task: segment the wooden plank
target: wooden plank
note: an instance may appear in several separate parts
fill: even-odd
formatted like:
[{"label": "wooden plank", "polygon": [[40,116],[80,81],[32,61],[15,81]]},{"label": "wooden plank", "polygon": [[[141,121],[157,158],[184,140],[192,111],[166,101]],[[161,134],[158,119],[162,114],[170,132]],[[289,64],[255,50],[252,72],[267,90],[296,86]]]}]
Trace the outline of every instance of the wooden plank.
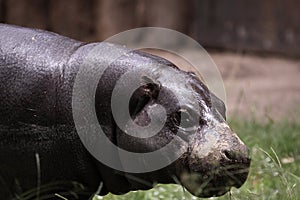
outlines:
[{"label": "wooden plank", "polygon": [[23,1],[17,0],[5,0],[6,2],[6,11],[5,22],[7,23],[36,28],[46,29],[47,27],[47,0],[21,0]]},{"label": "wooden plank", "polygon": [[98,1],[96,8],[96,28],[99,39],[104,39],[117,33],[138,27],[150,26],[170,28],[180,31],[187,34],[189,25],[186,21],[189,21],[191,16],[189,10],[191,8],[191,4],[192,0],[163,0],[165,1],[157,0],[130,0],[132,1],[124,0],[113,1],[109,0]]},{"label": "wooden plank", "polygon": [[76,39],[85,41],[89,41],[94,39],[94,17],[93,19],[94,11],[94,5],[93,0],[50,0],[49,3],[49,26],[51,30],[60,34]]},{"label": "wooden plank", "polygon": [[192,21],[192,13],[190,12],[192,9],[192,1],[190,0],[162,0],[164,1],[159,0],[155,0],[147,1],[149,0],[144,0],[145,6],[144,4],[145,10],[144,14],[146,18],[146,22],[147,26],[151,26],[168,28],[173,29],[179,31],[183,33],[187,33],[189,29],[190,21]]},{"label": "wooden plank", "polygon": [[0,0],[0,23],[3,23],[4,22],[5,14],[4,0]]},{"label": "wooden plank", "polygon": [[113,1],[111,0],[102,0],[97,2],[95,8],[96,12],[95,13],[95,17],[96,23],[95,23],[97,35],[97,40],[104,40],[113,35],[126,30],[138,27],[140,20],[143,20],[136,15],[137,11],[138,1],[136,0],[130,0],[132,1],[124,0]]}]

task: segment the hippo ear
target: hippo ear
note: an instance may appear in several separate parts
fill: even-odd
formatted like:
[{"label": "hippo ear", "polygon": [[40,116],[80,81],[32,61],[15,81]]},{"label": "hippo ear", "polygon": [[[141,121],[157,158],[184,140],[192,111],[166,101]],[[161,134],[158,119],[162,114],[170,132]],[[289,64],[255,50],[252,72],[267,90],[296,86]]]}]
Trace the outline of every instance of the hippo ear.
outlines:
[{"label": "hippo ear", "polygon": [[129,105],[129,110],[131,117],[133,117],[141,111],[152,99],[156,99],[157,98],[159,93],[160,87],[158,84],[154,83],[149,83],[147,84],[142,86],[137,89],[133,94],[130,100]]},{"label": "hippo ear", "polygon": [[[212,93],[211,94],[211,98],[213,110],[218,112],[219,115],[220,113],[225,121],[226,119],[226,108],[224,102]],[[215,114],[217,114],[216,112]]]}]

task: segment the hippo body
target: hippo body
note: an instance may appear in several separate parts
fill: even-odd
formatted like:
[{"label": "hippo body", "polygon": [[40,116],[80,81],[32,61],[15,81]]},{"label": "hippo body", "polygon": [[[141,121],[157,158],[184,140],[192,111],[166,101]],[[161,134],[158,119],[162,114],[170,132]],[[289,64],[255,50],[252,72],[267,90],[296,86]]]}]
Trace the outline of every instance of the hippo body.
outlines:
[{"label": "hippo body", "polygon": [[[74,52],[84,44],[52,33],[4,25],[0,25],[0,32],[0,81],[0,128],[0,157],[1,161],[0,168],[1,177],[0,196],[8,199],[38,186],[39,183],[44,184],[52,182],[61,181],[58,185],[64,191],[70,190],[73,186],[70,181],[78,182],[90,189],[89,193],[95,192],[102,179],[94,160],[81,143],[74,126],[71,109],[71,101],[72,83],[76,74],[76,65],[68,65]],[[40,175],[38,175],[37,156],[39,157]]]},{"label": "hippo body", "polygon": [[[49,32],[1,24],[0,29],[0,191],[1,199],[11,199],[19,197],[31,199],[48,195],[54,199],[55,192],[69,199],[89,199],[101,186],[99,194],[104,195],[108,193],[121,194],[134,190],[151,188],[154,183],[175,183],[175,177],[191,192],[196,195],[205,197],[224,194],[231,186],[240,187],[246,179],[250,162],[247,148],[227,126],[223,129],[218,126],[216,130],[230,136],[224,136],[228,150],[219,149],[215,156],[198,157],[197,149],[205,140],[201,140],[202,128],[206,130],[214,129],[200,115],[199,134],[194,140],[188,141],[189,151],[174,163],[156,171],[138,174],[122,172],[111,168],[103,164],[93,157],[82,143],[76,131],[72,113],[72,92],[75,79],[83,59],[97,43],[87,44]],[[158,135],[148,140],[131,137],[120,131],[114,122],[111,112],[110,99],[117,78],[128,70],[137,68],[137,64],[142,65],[149,62],[161,64],[186,75],[192,84],[198,85],[195,91],[207,105],[216,123],[225,124],[225,109],[223,103],[216,97],[210,94],[207,88],[192,74],[181,72],[170,62],[161,58],[137,51],[133,51],[130,55],[122,58],[105,71],[103,77],[99,82],[95,98],[95,107],[99,121],[109,139],[115,144],[126,150],[141,153],[158,149],[169,142],[173,129],[174,113],[178,112],[176,102],[169,91],[162,86],[156,87],[150,84],[136,92],[129,107],[132,117],[136,123],[142,125],[147,119],[147,108],[156,102],[170,108],[166,109],[169,117],[167,124]],[[215,174],[212,183],[208,184],[209,189],[198,192],[194,188],[204,181],[200,178],[197,183],[192,184],[186,180],[186,174],[197,173],[202,175],[206,173],[211,163],[222,162],[222,166],[230,166],[234,163],[239,166],[233,173],[242,169],[241,173],[237,175],[227,183],[221,176],[225,175],[221,170]]]}]

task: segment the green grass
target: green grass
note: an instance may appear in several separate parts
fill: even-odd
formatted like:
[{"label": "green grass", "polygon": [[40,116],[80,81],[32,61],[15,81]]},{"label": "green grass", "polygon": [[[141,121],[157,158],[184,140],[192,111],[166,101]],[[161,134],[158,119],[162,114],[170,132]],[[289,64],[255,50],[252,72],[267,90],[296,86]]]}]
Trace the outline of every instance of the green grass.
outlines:
[{"label": "green grass", "polygon": [[[267,123],[261,123],[254,120],[250,121],[230,120],[229,124],[247,145],[251,151],[252,162],[249,176],[245,184],[239,189],[233,188],[230,192],[223,196],[218,198],[210,198],[215,200],[234,199],[258,199],[262,200],[275,199],[287,199],[292,200],[300,198],[300,123],[284,121],[275,123],[271,120]],[[154,189],[147,191],[143,191],[131,192],[124,195],[117,196],[110,194],[103,197],[95,197],[94,200],[161,200],[180,200],[201,199],[196,198],[191,195],[179,185],[170,185],[157,185]]]}]

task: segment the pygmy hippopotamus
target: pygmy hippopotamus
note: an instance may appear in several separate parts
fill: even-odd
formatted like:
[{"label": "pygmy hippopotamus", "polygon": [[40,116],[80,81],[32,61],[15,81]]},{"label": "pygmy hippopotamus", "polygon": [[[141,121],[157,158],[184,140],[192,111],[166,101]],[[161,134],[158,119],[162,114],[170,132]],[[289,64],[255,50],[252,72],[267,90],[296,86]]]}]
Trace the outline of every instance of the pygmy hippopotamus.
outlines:
[{"label": "pygmy hippopotamus", "polygon": [[[1,199],[23,199],[54,198],[60,195],[69,199],[87,199],[96,193],[104,195],[110,192],[114,194],[123,194],[129,191],[150,189],[157,183],[180,183],[195,196],[202,197],[221,196],[234,187],[240,187],[247,178],[250,162],[248,149],[226,123],[224,103],[207,88],[194,73],[182,71],[166,59],[136,50],[127,52],[109,64],[97,82],[92,103],[86,103],[87,107],[92,105],[100,125],[107,138],[120,149],[140,154],[156,151],[173,141],[173,154],[182,149],[186,149],[178,158],[165,166],[151,171],[137,172],[115,169],[95,157],[86,147],[80,138],[74,118],[74,86],[77,75],[83,63],[96,64],[98,58],[89,59],[90,50],[99,45],[108,46],[113,53],[126,48],[115,44],[84,43],[46,31],[1,24],[0,29],[0,191]],[[137,73],[144,71],[146,75],[134,77],[140,80],[141,84],[132,94],[128,106],[131,120],[140,127],[147,127],[151,120],[156,120],[156,115],[151,115],[151,109],[158,105],[164,107],[164,124],[158,132],[150,137],[136,137],[128,134],[116,123],[111,104],[115,86],[120,78],[128,72]],[[126,91],[127,84],[120,83],[121,91]],[[113,161],[120,159],[115,153],[110,156]],[[171,78],[174,74],[182,77],[175,81]],[[106,57],[99,55],[99,59],[105,61]],[[87,136],[93,142],[95,135]],[[164,154],[159,155],[162,159],[169,156]],[[180,124],[183,118],[189,123]],[[118,93],[122,100],[123,92]],[[197,101],[192,102],[190,95]],[[117,115],[123,113],[117,109]],[[145,166],[152,164],[144,162]]]}]

